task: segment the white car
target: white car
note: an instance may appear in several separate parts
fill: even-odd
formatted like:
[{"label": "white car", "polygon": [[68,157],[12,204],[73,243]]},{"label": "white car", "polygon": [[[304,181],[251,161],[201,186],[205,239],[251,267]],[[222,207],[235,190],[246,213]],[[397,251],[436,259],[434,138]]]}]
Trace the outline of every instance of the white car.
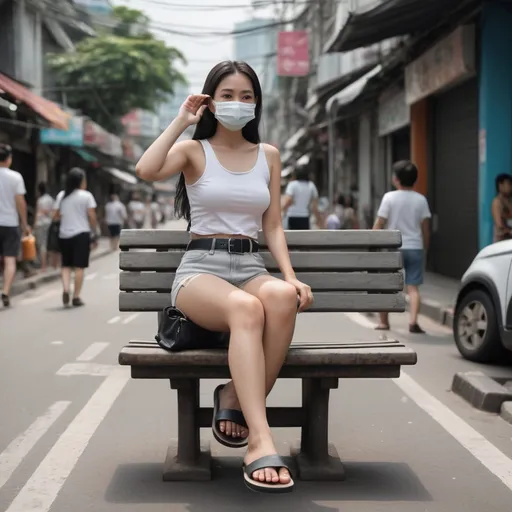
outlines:
[{"label": "white car", "polygon": [[512,240],[507,240],[487,246],[479,252],[462,278],[461,285],[456,302],[453,329],[455,342],[460,353],[467,359],[479,362],[503,361],[512,351]]}]

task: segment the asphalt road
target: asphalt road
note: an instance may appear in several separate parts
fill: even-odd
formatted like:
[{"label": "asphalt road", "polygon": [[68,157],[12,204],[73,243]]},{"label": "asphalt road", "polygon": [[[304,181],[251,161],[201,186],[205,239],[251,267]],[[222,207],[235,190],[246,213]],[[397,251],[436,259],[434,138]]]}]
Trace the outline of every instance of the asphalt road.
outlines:
[{"label": "asphalt road", "polygon": [[[369,512],[510,512],[512,508],[512,426],[496,416],[478,412],[449,391],[454,372],[478,368],[490,374],[512,379],[512,367],[480,367],[459,358],[449,330],[422,318],[428,336],[409,335],[406,315],[392,317],[393,335],[418,351],[419,363],[407,368],[400,380],[343,381],[333,393],[330,435],[347,468],[347,481],[336,483],[297,482],[295,492],[281,497],[259,496],[244,489],[240,467],[242,453],[211,444],[215,458],[214,480],[204,483],[162,483],[161,468],[169,438],[176,434],[176,396],[165,381],[131,381],[127,369],[116,366],[119,349],[130,339],[153,337],[156,325],[155,314],[120,314],[117,310],[117,256],[113,254],[91,264],[84,289],[85,308],[64,310],[60,303],[60,285],[53,283],[14,298],[12,310],[0,310],[0,510],[9,512],[132,511],[156,512],[261,511],[327,512],[332,511]],[[350,338],[371,341],[379,336],[371,328],[375,320],[358,314],[308,314],[299,316],[296,338],[305,340]],[[278,384],[269,399],[270,403],[300,404],[300,390],[297,380]],[[287,454],[299,431],[284,429],[276,431],[280,452]],[[215,380],[202,387],[202,404],[211,405]],[[208,430],[201,431],[205,440],[213,438]]]}]

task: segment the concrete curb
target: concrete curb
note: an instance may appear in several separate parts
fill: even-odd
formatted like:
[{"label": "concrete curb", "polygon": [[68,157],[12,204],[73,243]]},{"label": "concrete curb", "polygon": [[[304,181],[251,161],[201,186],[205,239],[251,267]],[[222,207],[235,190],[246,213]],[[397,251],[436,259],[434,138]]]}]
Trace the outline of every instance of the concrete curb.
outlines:
[{"label": "concrete curb", "polygon": [[503,404],[507,402],[512,403],[512,391],[503,386],[493,379],[481,372],[460,372],[454,375],[452,386],[452,391],[462,397],[477,409],[498,414],[500,414]]},{"label": "concrete curb", "polygon": [[506,421],[511,424],[512,424],[512,401],[507,401],[502,404],[501,409],[501,417]]},{"label": "concrete curb", "polygon": [[[38,274],[32,277],[21,280],[15,281],[12,286],[10,296],[13,297],[21,294],[29,290],[33,290],[44,284],[60,279],[60,270],[55,271],[50,271],[43,274]],[[110,254],[113,252],[108,248],[101,248],[91,253],[90,261],[94,261]]]},{"label": "concrete curb", "polygon": [[[452,328],[453,324],[454,316],[453,309],[449,307],[444,306],[440,303],[432,300],[421,298],[420,314],[421,314],[447,327]],[[409,310],[409,300],[406,295],[406,309]]]}]

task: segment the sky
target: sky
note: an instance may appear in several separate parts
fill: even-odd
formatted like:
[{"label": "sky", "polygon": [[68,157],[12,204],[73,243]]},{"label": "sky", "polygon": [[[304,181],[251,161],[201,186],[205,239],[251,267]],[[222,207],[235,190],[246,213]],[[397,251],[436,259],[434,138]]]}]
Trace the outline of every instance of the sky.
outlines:
[{"label": "sky", "polygon": [[[273,18],[275,13],[272,0],[268,0],[269,6],[255,9],[251,8],[251,0],[112,0],[113,5],[123,5],[142,10],[151,19],[155,35],[181,51],[186,57],[188,64],[183,70],[190,84],[190,92],[200,92],[205,78],[209,70],[220,61],[233,58],[233,37],[222,33],[232,31],[235,23],[256,17],[265,18]],[[224,35],[210,35],[205,38],[205,33],[218,32]],[[181,34],[168,33],[164,30],[181,32]],[[156,27],[164,29],[158,31]]]}]

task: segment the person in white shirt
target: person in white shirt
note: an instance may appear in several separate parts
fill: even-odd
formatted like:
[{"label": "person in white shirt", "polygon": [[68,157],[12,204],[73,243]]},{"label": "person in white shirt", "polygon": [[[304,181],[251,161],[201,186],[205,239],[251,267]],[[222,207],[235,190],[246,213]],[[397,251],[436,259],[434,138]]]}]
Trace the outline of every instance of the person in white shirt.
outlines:
[{"label": "person in white shirt", "polygon": [[30,231],[27,221],[27,207],[25,199],[26,189],[22,174],[10,169],[12,162],[12,148],[5,144],[0,144],[0,254],[4,260],[4,281],[1,299],[4,307],[10,306],[10,293],[16,272],[16,262],[20,249],[21,238],[20,233],[20,222],[22,232],[27,235]]},{"label": "person in white shirt", "polygon": [[119,246],[119,239],[122,228],[127,218],[127,211],[125,205],[121,202],[116,194],[112,194],[110,197],[110,201],[105,204],[105,221],[109,231],[112,252],[118,250]]},{"label": "person in white shirt", "polygon": [[[393,165],[393,183],[397,190],[385,194],[382,200],[373,229],[382,229],[399,230],[402,235],[402,245],[401,249],[405,274],[405,282],[410,301],[410,319],[409,332],[421,334],[425,332],[418,326],[418,317],[420,306],[420,298],[419,287],[423,282],[425,256],[428,250],[430,233],[429,228],[431,213],[426,198],[412,189],[418,178],[418,168],[410,161],[399,161]],[[381,313],[380,323],[376,329],[380,330],[389,330],[388,313]]]},{"label": "person in white shirt", "polygon": [[80,297],[84,276],[84,269],[89,266],[89,260],[91,244],[96,244],[96,236],[97,222],[95,209],[97,205],[93,195],[86,188],[86,179],[85,172],[79,168],[72,168],[67,176],[65,189],[58,194],[55,205],[54,220],[60,220],[59,238],[62,260],[63,303],[66,307],[70,301],[70,292],[71,270],[75,270],[73,296],[72,305],[76,307],[84,305]]},{"label": "person in white shirt", "polygon": [[45,272],[47,267],[48,252],[51,252],[52,266],[57,269],[58,259],[58,253],[49,250],[48,245],[48,240],[49,230],[52,220],[52,209],[53,211],[54,200],[51,195],[47,193],[46,183],[40,182],[38,186],[39,197],[36,204],[35,225],[35,234],[41,266],[41,271]]},{"label": "person in white shirt", "polygon": [[157,194],[153,194],[151,203],[150,204],[151,225],[152,229],[156,229],[161,218],[161,208],[159,203],[158,202],[158,198]]},{"label": "person in white shirt", "polygon": [[133,229],[143,229],[146,218],[146,205],[141,201],[138,193],[134,192],[132,195],[132,198],[128,205],[128,209],[130,226]]},{"label": "person in white shirt", "polygon": [[309,178],[307,166],[304,166],[297,169],[295,173],[295,179],[288,184],[285,193],[282,210],[287,215],[288,221],[288,229],[293,230],[310,230],[310,221],[311,211],[315,214],[316,220],[319,228],[321,223],[320,214],[318,208],[318,191],[315,185]]}]

